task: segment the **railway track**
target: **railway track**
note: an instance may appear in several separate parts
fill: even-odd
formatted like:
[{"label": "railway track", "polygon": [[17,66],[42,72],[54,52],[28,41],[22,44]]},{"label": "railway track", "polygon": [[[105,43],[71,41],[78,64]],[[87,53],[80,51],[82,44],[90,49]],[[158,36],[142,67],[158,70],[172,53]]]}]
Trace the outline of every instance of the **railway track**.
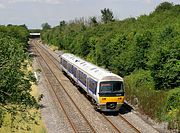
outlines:
[{"label": "railway track", "polygon": [[78,107],[77,106],[69,95],[64,88],[64,87],[59,81],[54,72],[54,71],[51,70],[50,63],[51,65],[50,60],[48,62],[47,56],[41,51],[39,46],[38,45],[34,46],[34,51],[37,53],[39,53],[38,61],[46,77],[47,81],[51,87],[51,90],[54,94],[60,105],[72,128],[73,132],[96,132],[94,128],[93,128],[89,122]]},{"label": "railway track", "polygon": [[[121,125],[122,123],[126,123],[127,124],[126,127],[127,127],[130,132],[131,130],[131,133],[140,133],[142,132],[138,129],[128,121],[121,115],[117,115],[119,116],[115,116],[113,117],[117,117],[121,119],[122,121]],[[124,129],[122,129],[118,126],[117,121],[115,123],[112,119],[114,118],[109,118],[107,115],[103,114],[102,113],[103,118],[111,124],[114,129],[118,132],[127,132],[122,130]]]},{"label": "railway track", "polygon": [[[43,49],[43,50],[47,52],[45,53],[44,53],[54,64],[57,68],[58,69],[60,70],[59,63],[58,59],[53,56],[45,47],[39,46],[39,45],[36,41],[36,45],[37,45],[39,49]],[[134,132],[140,133],[141,131],[133,125],[124,117],[122,117],[124,116],[120,114],[118,115],[119,119],[123,120]],[[102,117],[108,121],[108,122],[114,129],[115,130],[120,133],[122,131],[120,131],[121,129],[114,124],[113,123],[106,115],[102,114]],[[77,106],[71,98],[67,92],[66,93],[71,100],[74,104],[76,106]],[[59,79],[58,82],[62,85],[60,86],[64,86],[60,83]],[[95,132],[94,128],[92,131]],[[81,112],[80,109],[79,111]],[[72,126],[73,128],[73,123]],[[56,93],[55,91],[54,93]],[[85,117],[84,115],[83,117]],[[87,119],[86,121],[88,121]],[[47,58],[46,59],[47,61]],[[49,68],[50,70],[50,67]],[[57,80],[57,77],[56,78]]]},{"label": "railway track", "polygon": [[122,120],[123,118],[123,122],[124,121],[132,128],[138,133],[141,133],[140,130],[133,125],[126,119],[124,119],[126,118],[122,116],[124,115],[118,115]]},{"label": "railway track", "polygon": [[[124,122],[125,120],[126,124],[127,122],[129,126],[133,128],[136,132],[140,133],[139,129],[138,129],[133,125],[126,119],[121,115],[117,115],[121,118],[119,119],[123,119]],[[47,49],[43,47],[43,48],[47,53],[47,54],[51,56],[53,58],[51,60],[55,63],[57,67],[60,67],[56,64],[59,64],[59,61],[53,56],[52,55]],[[115,126],[113,124],[103,113],[103,116],[106,120],[110,122],[113,127],[118,131],[120,132],[120,130]]]}]

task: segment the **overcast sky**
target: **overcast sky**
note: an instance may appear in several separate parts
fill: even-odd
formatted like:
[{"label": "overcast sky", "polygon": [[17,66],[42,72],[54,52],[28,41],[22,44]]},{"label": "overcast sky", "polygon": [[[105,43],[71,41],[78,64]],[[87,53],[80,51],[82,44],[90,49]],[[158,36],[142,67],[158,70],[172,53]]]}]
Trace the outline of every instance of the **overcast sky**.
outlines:
[{"label": "overcast sky", "polygon": [[[60,21],[64,20],[67,21],[82,17],[88,18],[92,16],[96,16],[97,17],[101,15],[100,9],[108,8],[112,10],[116,19],[120,19],[121,20],[125,18],[132,17],[138,17],[139,15],[148,14],[152,12],[159,3],[166,1],[164,0],[0,0],[0,25],[15,24],[19,25],[21,24],[25,24],[30,28],[41,28],[41,24],[47,22],[52,26],[58,25]],[[165,0],[171,2],[175,4],[180,4],[180,0]]]}]

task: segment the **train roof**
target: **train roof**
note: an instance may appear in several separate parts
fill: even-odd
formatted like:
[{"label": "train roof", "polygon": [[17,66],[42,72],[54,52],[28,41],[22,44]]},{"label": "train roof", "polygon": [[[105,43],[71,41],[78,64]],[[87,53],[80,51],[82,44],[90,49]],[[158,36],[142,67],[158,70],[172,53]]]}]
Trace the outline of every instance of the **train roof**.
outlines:
[{"label": "train roof", "polygon": [[91,75],[94,79],[101,80],[110,80],[119,81],[123,81],[123,79],[119,76],[115,74],[114,74],[111,72],[97,66],[80,58],[72,54],[66,53],[60,56],[65,59],[69,62],[77,67],[88,74],[89,75]]}]

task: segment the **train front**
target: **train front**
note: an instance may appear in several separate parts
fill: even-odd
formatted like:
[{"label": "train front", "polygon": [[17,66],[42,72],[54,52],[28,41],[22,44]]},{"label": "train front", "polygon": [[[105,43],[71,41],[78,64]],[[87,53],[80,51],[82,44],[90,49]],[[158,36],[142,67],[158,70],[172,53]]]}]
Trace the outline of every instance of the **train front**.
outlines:
[{"label": "train front", "polygon": [[102,111],[109,111],[107,112],[114,111],[119,111],[119,110],[124,102],[124,86],[123,81],[102,81],[99,83],[98,98],[98,109]]}]

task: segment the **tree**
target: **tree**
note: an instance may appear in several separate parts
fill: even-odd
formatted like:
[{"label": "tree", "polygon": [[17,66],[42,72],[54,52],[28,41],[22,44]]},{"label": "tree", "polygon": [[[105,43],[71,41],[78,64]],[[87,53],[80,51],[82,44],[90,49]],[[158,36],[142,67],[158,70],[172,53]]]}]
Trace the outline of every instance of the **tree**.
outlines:
[{"label": "tree", "polygon": [[159,36],[154,46],[151,51],[150,51],[148,64],[152,72],[152,77],[154,78],[155,84],[156,89],[171,89],[180,86],[180,59],[179,55],[180,51],[180,45],[179,33],[171,27],[166,27],[159,35]]},{"label": "tree", "polygon": [[159,12],[163,12],[163,11],[171,9],[173,6],[173,4],[168,2],[164,2],[162,3],[158,6],[156,7],[155,11]]},{"label": "tree", "polygon": [[114,19],[113,13],[110,9],[106,8],[108,9],[104,8],[105,9],[101,10],[102,16],[101,18],[102,22],[106,23],[114,21],[114,20],[113,17]]},{"label": "tree", "polygon": [[44,23],[41,25],[43,30],[46,30],[51,28],[51,27],[47,22],[45,23]]},{"label": "tree", "polygon": [[64,21],[60,21],[60,27],[64,27],[66,24],[67,23],[63,20]]},{"label": "tree", "polygon": [[94,17],[90,17],[90,25],[94,26],[98,25],[97,19],[94,15]]}]

